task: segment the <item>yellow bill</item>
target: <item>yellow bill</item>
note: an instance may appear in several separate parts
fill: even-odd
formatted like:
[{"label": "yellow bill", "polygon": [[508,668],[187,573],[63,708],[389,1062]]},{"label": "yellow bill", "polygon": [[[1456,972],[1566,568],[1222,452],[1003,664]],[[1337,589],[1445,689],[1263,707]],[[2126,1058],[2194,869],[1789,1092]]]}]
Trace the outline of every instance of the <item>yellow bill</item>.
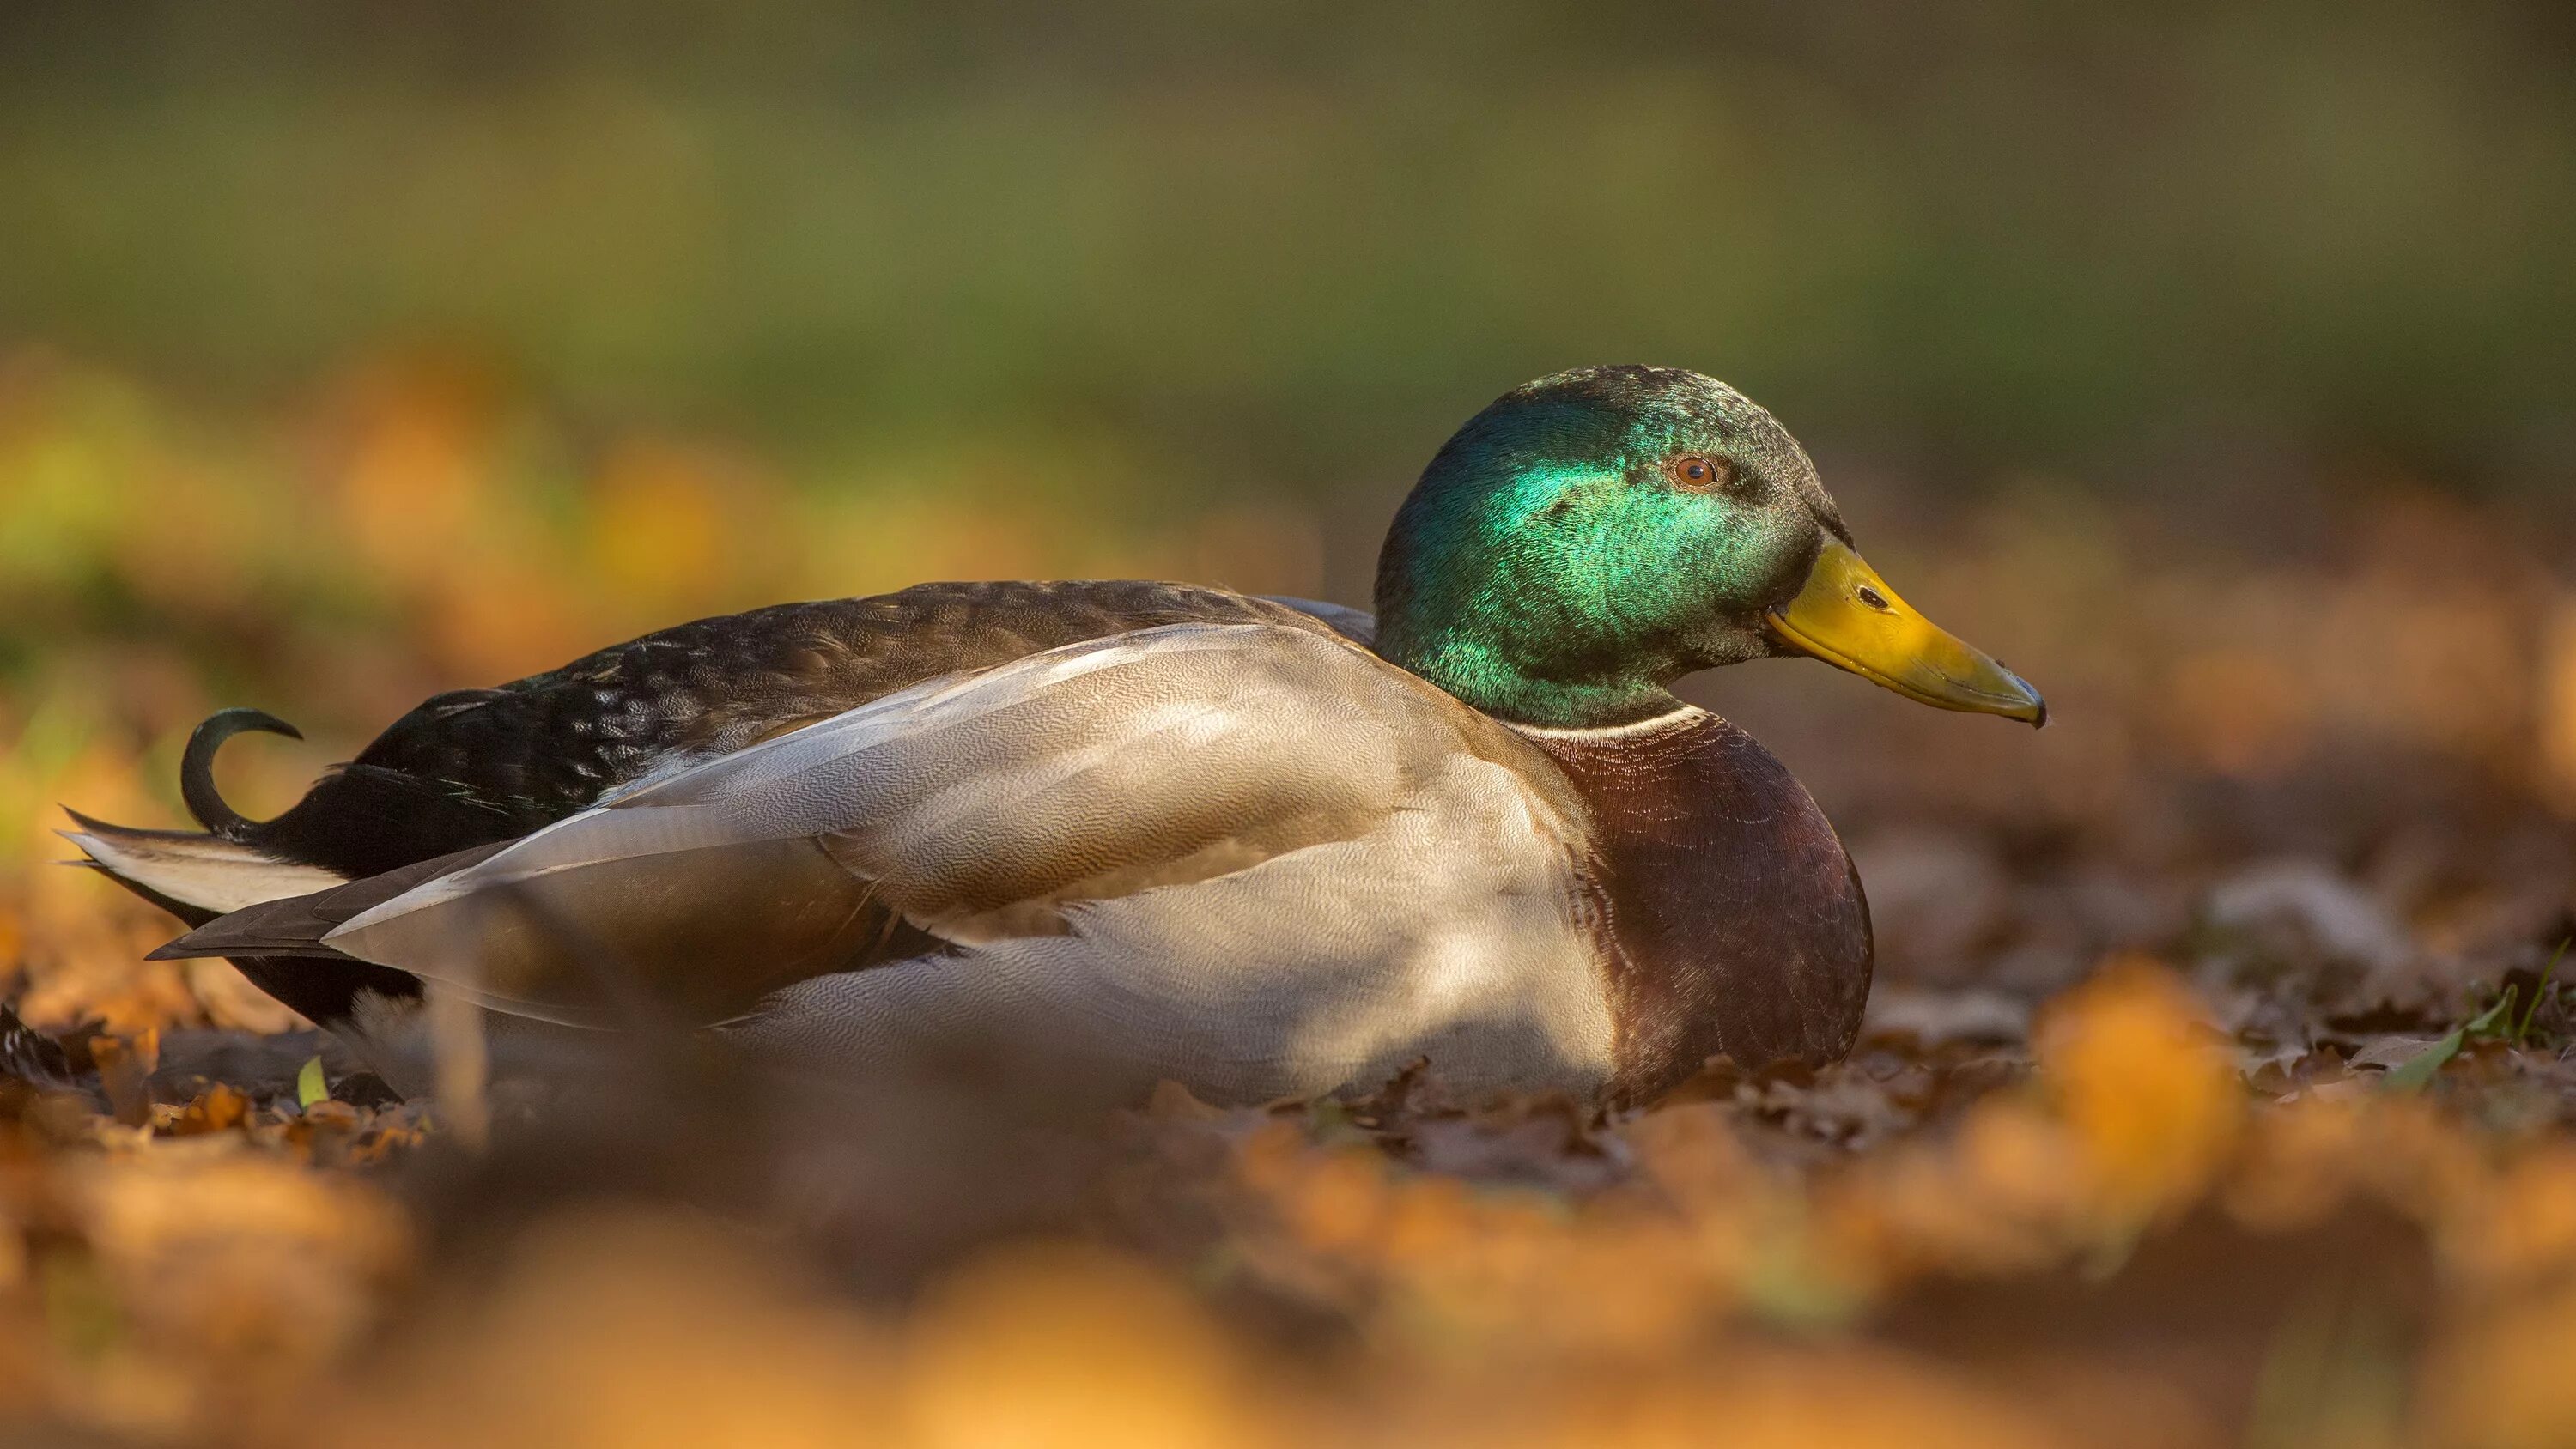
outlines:
[{"label": "yellow bill", "polygon": [[1768,622],[1782,638],[1803,651],[1919,702],[1950,710],[1996,714],[2042,726],[2048,709],[2035,689],[1996,660],[1935,625],[1907,605],[1852,548],[1828,538],[1803,590],[1782,609],[1769,613]]}]

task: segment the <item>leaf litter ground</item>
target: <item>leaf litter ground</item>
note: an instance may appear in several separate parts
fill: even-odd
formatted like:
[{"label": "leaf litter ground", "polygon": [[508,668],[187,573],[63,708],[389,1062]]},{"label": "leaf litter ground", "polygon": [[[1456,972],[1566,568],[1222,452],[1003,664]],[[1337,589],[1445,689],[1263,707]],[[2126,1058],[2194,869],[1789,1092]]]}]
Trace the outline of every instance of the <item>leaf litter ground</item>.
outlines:
[{"label": "leaf litter ground", "polygon": [[[137,482],[82,576],[122,579],[119,624],[38,579],[4,601],[50,633],[0,703],[0,797],[19,831],[0,860],[0,963],[15,1004],[0,1024],[0,1415],[32,1443],[1158,1444],[2565,1445],[2576,1438],[2576,969],[2552,956],[2576,919],[2576,593],[2517,521],[2399,488],[2360,491],[2221,543],[2106,504],[2020,499],[1882,566],[2049,689],[2060,723],[2037,737],[1919,711],[1808,667],[1723,671],[1711,700],[1781,751],[1842,827],[1873,898],[1881,961],[1867,1029],[1849,1060],[1814,1071],[1710,1067],[1658,1105],[1612,1118],[1560,1098],[1459,1101],[1419,1070],[1353,1099],[1219,1109],[1169,1087],[1144,1104],[1105,1101],[1035,1043],[859,1081],[818,1082],[682,1041],[607,1062],[545,1103],[501,1099],[481,1151],[214,963],[142,964],[168,923],[49,859],[53,801],[156,824],[175,739],[214,702],[154,638],[223,657],[351,739],[438,686],[517,673],[654,620],[584,612],[620,595],[577,563],[530,572],[522,547],[556,522],[500,489],[418,517],[476,519],[451,534],[367,526],[384,480],[323,472],[296,506],[334,547],[219,551],[175,598],[151,564],[152,490],[262,489],[260,467],[203,472],[118,442]],[[773,579],[660,572],[659,617],[760,602]],[[281,796],[315,763],[277,755],[235,765]],[[370,589],[381,617],[334,634],[323,601]],[[362,580],[306,576],[334,556],[364,563]],[[502,595],[528,604],[507,620],[465,604]]]}]

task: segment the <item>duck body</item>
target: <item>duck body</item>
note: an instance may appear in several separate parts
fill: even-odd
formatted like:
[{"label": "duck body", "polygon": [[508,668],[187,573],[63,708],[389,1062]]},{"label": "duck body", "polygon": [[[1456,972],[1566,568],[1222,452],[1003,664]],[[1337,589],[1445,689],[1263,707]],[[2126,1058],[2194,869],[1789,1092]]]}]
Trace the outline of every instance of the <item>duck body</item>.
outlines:
[{"label": "duck body", "polygon": [[[157,955],[229,957],[270,993],[353,1040],[397,1090],[427,1082],[423,984],[447,987],[486,1008],[497,1058],[547,1056],[620,1027],[683,1024],[819,1063],[874,1063],[966,1045],[1042,1042],[1140,1086],[1171,1078],[1216,1101],[1250,1101],[1372,1087],[1419,1057],[1459,1089],[1557,1088],[1616,1102],[1649,1099],[1722,1052],[1744,1065],[1833,1059],[1850,1048],[1867,994],[1872,940],[1859,880],[1829,823],[1785,767],[1746,734],[1651,682],[1740,645],[1726,628],[1657,637],[1645,688],[1628,658],[1533,705],[1545,673],[1510,676],[1507,703],[1421,654],[1374,649],[1383,615],[1186,585],[1121,582],[932,584],[877,598],[788,605],[678,626],[508,685],[429,699],[274,821],[246,822],[223,807],[203,772],[223,734],[267,717],[218,716],[192,745],[183,784],[208,833],[134,831],[83,819],[72,837],[96,864],[197,927]],[[1805,519],[1806,551],[1751,587],[1759,607],[1788,609],[1841,527],[1809,477],[1778,461],[1778,508]],[[1662,394],[1742,402],[1696,374],[1613,368],[1542,381],[1590,406],[1650,414]],[[1402,515],[1389,566],[1414,567],[1446,546],[1436,525],[1407,536]],[[1535,527],[1583,524],[1581,491],[1533,496]],[[1412,617],[1398,629],[1452,657],[1478,640]],[[1599,496],[1634,509],[1623,489],[1665,485],[1610,470]],[[1793,617],[1833,644],[1838,625],[1801,603]],[[1477,680],[1528,651],[1477,654]]]},{"label": "duck body", "polygon": [[[420,982],[455,973],[442,942],[468,936],[501,1032],[538,1054],[569,1046],[562,1033],[618,1026],[619,1005],[570,954],[596,951],[690,1018],[804,1060],[878,1059],[1022,1037],[1238,1102],[1369,1085],[1423,1056],[1461,1090],[1516,1084],[1625,1098],[1658,1092],[1713,1053],[1826,1060],[1848,1048],[1868,979],[1867,919],[1838,840],[1793,777],[1748,736],[1701,710],[1607,731],[1519,730],[1488,719],[1365,650],[1366,615],[1331,623],[1286,604],[1207,588],[1118,582],[925,586],[880,599],[788,606],[682,626],[498,689],[430,700],[279,818],[235,832],[244,855],[345,875],[354,884],[235,913],[188,948],[231,955],[254,980],[351,1040],[400,1087],[428,1079]],[[682,843],[662,819],[721,810],[724,823]],[[1789,918],[1762,903],[1790,884],[1822,908]],[[821,814],[777,816],[777,802],[811,793]],[[545,920],[572,923],[579,947],[549,941]],[[408,895],[411,907],[341,929]],[[1115,809],[1117,839],[1090,812]]]},{"label": "duck body", "polygon": [[[958,953],[938,952],[789,985],[740,1030],[803,1057],[858,1060],[936,1048],[955,1020],[1008,1037],[1082,1038],[1097,1061],[1146,1064],[1215,1101],[1255,1101],[1374,1086],[1420,1057],[1457,1089],[1552,1088],[1623,1102],[1656,1096],[1720,1051],[1751,1062],[1838,1057],[1856,1033],[1870,966],[1866,909],[1839,841],[1796,781],[1744,733],[1697,709],[1608,738],[1529,736],[1486,719],[1355,648],[1257,626],[1173,627],[1037,656],[976,686],[1004,693],[1112,654],[1096,687],[1112,693],[1203,677],[1185,707],[1187,767],[1113,733],[1124,808],[1150,812],[1153,780],[1192,781],[1173,838],[1219,842],[1209,853],[1157,869],[1146,888],[1109,897],[1085,882],[1059,930],[1027,929]],[[1060,837],[1051,808],[1085,809],[1101,778],[1015,803],[1009,814],[1035,843]],[[981,874],[1012,854],[983,821],[971,850]],[[1814,907],[1792,918],[1767,909],[1762,898],[1787,888]],[[1660,796],[1660,810],[1622,817],[1623,792]],[[931,929],[969,940],[985,929],[950,917]],[[915,840],[894,852],[911,861],[947,853]],[[1033,880],[997,893],[1025,900],[1052,894]],[[1711,794],[1663,794],[1715,782]]]}]

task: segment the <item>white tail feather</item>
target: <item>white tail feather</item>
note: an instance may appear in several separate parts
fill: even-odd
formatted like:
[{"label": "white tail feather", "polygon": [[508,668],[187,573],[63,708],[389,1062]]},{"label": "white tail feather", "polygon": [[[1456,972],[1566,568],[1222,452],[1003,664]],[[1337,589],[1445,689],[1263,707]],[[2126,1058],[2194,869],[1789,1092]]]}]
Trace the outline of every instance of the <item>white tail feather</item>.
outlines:
[{"label": "white tail feather", "polygon": [[308,894],[345,883],[345,878],[327,869],[271,858],[250,847],[210,835],[134,830],[93,823],[87,829],[59,831],[103,870],[175,901],[221,914],[269,901]]}]

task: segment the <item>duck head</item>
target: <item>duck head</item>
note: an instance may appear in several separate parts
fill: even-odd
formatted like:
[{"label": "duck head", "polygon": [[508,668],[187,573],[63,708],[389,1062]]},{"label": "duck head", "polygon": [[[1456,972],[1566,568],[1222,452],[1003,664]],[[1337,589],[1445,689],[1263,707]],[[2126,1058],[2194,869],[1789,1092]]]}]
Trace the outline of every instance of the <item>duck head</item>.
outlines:
[{"label": "duck head", "polygon": [[1689,370],[1616,365],[1563,372],[1513,389],[1466,423],[1437,454],[1398,513],[1381,557],[1376,590],[1379,654],[1487,713],[1517,723],[1564,728],[1628,724],[1678,709],[1668,685],[1685,674],[1767,656],[1811,655],[1928,705],[2045,723],[2044,701],[2022,678],[1912,610],[1862,558],[1802,448],[1768,412],[1720,382]]}]

